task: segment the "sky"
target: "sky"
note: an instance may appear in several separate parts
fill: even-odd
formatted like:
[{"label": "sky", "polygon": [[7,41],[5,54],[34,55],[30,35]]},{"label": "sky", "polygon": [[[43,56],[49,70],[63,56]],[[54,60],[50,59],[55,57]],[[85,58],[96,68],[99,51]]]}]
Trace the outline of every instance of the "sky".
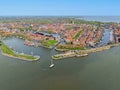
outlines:
[{"label": "sky", "polygon": [[90,16],[120,16],[120,0],[0,0],[0,16],[85,16],[83,15]]}]

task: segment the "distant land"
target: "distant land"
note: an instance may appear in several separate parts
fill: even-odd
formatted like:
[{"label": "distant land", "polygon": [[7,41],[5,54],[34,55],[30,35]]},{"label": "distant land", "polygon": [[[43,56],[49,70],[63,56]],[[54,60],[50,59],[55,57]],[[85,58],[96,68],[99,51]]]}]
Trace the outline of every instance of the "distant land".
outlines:
[{"label": "distant land", "polygon": [[57,18],[71,18],[85,20],[92,21],[96,21],[109,22],[120,22],[120,16],[0,16],[0,20],[5,21],[19,20],[25,19],[26,20],[30,20],[28,19],[32,20],[30,19],[36,20],[47,19],[51,19],[51,21],[54,17],[54,19]]}]

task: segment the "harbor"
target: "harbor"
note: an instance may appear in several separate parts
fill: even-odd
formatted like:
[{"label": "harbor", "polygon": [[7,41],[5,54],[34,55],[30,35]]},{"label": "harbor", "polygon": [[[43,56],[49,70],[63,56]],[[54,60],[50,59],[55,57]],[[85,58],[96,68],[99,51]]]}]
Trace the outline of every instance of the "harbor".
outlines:
[{"label": "harbor", "polygon": [[0,90],[120,90],[120,0],[1,0],[0,3]]},{"label": "harbor", "polygon": [[[0,50],[0,79],[1,77],[0,84],[0,89],[3,90],[8,90],[8,89],[12,90],[16,89],[17,90],[31,90],[35,89],[44,90],[57,90],[61,89],[66,90],[71,90],[75,89],[84,90],[116,90],[120,87],[118,83],[120,83],[120,81],[118,77],[120,76],[119,69],[120,67],[119,62],[120,54],[119,56],[120,50],[120,38],[119,33],[120,35],[118,24],[112,25],[113,26],[108,25],[108,28],[103,28],[104,26],[101,28],[97,28],[93,25],[81,24],[80,26],[72,24],[67,24],[65,24],[64,28],[60,24],[56,24],[46,25],[48,27],[52,27],[54,31],[60,34],[58,35],[61,35],[60,39],[51,37],[51,34],[49,34],[41,35],[33,33],[36,31],[30,31],[28,30],[24,31],[20,31],[20,34],[16,29],[8,30],[11,28],[4,28],[5,23],[0,26],[2,29],[0,33],[2,34],[0,35],[9,35],[7,36],[2,36],[2,40],[5,44],[6,45],[13,50],[18,54],[25,55],[40,56],[40,60],[36,60],[35,62],[27,62],[29,61],[22,59],[24,58],[17,58],[9,56],[3,55],[3,54]],[[57,27],[61,27],[63,29],[69,27],[69,25],[71,25],[71,29],[65,32],[64,30],[59,33],[60,29],[56,30]],[[15,25],[21,25],[21,23],[12,23],[13,27]],[[56,47],[62,44],[62,49]],[[40,45],[36,46],[37,43],[44,45],[42,46]],[[81,29],[85,29],[84,33]],[[66,42],[70,40],[74,42]],[[52,45],[52,48],[47,48]],[[7,25],[11,26],[11,24],[7,24]],[[83,47],[79,46],[81,45],[85,46]],[[35,32],[40,32],[39,30]]]},{"label": "harbor", "polygon": [[[120,81],[119,78],[115,78],[115,77],[119,77],[120,73],[119,72],[119,58],[120,46],[116,47],[100,52],[92,53],[90,54],[86,57],[77,57],[65,58],[61,60],[54,60],[54,62],[53,62],[55,66],[52,68],[48,67],[51,65],[51,55],[58,54],[60,54],[54,50],[52,51],[48,49],[40,47],[36,48],[35,47],[31,47],[24,45],[24,40],[23,40],[16,38],[9,38],[4,40],[5,44],[11,46],[17,50],[15,51],[22,52],[21,48],[22,48],[24,53],[29,54],[31,54],[31,51],[33,51],[33,55],[37,55],[41,56],[41,59],[39,61],[35,62],[26,62],[18,59],[12,58],[7,57],[2,55],[0,51],[0,69],[1,73],[0,76],[1,78],[0,83],[2,83],[1,87],[0,88],[8,89],[8,87],[14,89],[12,88],[27,89],[32,90],[32,87],[37,87],[37,89],[44,89],[44,88],[48,89],[50,88],[54,90],[54,88],[57,89],[61,86],[68,85],[67,83],[71,86],[67,87],[69,90],[73,90],[70,88],[72,88],[74,83],[80,83],[80,85],[79,86],[75,84],[73,88],[77,87],[79,89],[85,89],[87,88],[83,86],[83,84],[87,86],[88,86],[89,90],[91,90],[95,89],[94,84],[96,84],[98,88],[101,88],[101,84],[103,86],[102,88],[103,90],[106,86],[107,84],[108,89],[112,88],[114,86],[115,83],[115,85]],[[103,79],[100,79],[104,76],[106,78],[105,81],[107,82],[103,82]],[[63,84],[59,82],[64,81],[64,84]],[[19,43],[14,43],[14,42],[18,42]],[[3,77],[5,78],[7,79],[3,79]],[[7,87],[5,87],[6,85],[7,83]],[[117,73],[117,74],[114,73],[118,72]],[[72,82],[72,83],[68,83],[70,82]],[[119,87],[119,86],[120,85],[116,86]],[[53,86],[53,88],[50,87]],[[117,87],[113,88],[116,89],[116,88]],[[25,87],[20,87],[23,86]],[[112,72],[112,76],[111,74]],[[64,73],[64,77],[63,75]],[[93,79],[94,77],[94,81]],[[26,81],[27,79],[27,83]],[[52,84],[51,82],[52,80]],[[53,85],[54,83],[54,87]]]}]

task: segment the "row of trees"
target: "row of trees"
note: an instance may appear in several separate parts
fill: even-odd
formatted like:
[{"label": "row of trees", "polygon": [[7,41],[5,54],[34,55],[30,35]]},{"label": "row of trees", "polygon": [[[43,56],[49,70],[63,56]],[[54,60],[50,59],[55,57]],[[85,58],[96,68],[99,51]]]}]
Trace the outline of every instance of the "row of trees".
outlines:
[{"label": "row of trees", "polygon": [[79,45],[68,44],[62,45],[64,44],[61,44],[57,46],[57,49],[62,49],[75,50],[84,50],[86,48]]}]

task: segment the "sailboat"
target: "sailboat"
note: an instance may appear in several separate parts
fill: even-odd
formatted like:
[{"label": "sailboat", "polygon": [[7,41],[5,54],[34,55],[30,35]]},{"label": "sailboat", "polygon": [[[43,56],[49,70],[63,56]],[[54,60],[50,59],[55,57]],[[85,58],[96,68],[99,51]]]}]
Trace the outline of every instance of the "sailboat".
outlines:
[{"label": "sailboat", "polygon": [[[50,59],[51,64],[50,64],[49,68],[53,68],[55,66],[53,62],[53,59]],[[51,57],[53,53],[55,47],[53,47],[51,51]]]},{"label": "sailboat", "polygon": [[54,64],[52,58],[51,61],[51,65],[49,66],[50,68],[54,67]]}]

